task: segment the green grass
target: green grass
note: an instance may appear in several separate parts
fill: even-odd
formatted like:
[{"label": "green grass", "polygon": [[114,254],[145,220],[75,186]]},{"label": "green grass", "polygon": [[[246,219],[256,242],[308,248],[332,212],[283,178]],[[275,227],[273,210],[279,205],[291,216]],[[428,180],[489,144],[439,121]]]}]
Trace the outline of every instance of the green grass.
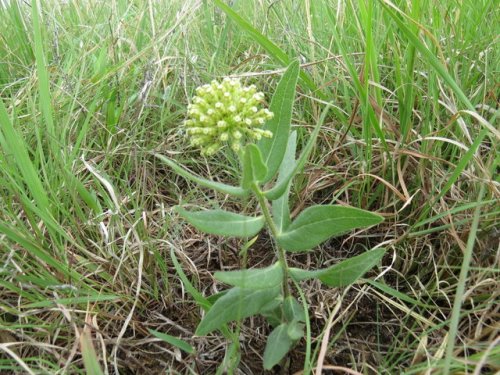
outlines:
[{"label": "green grass", "polygon": [[[498,291],[498,122],[500,9],[496,0],[441,1],[279,1],[255,0],[223,1],[109,1],[63,2],[52,0],[14,1],[0,11],[0,373],[85,373],[89,371],[109,373],[212,373],[239,360],[242,373],[260,373],[262,351],[269,329],[260,319],[240,326],[241,346],[230,345],[221,333],[206,338],[192,337],[210,295],[224,288],[211,277],[216,270],[238,268],[241,243],[201,235],[178,218],[171,208],[182,201],[232,208],[236,203],[222,193],[202,189],[178,176],[154,154],[164,155],[203,177],[235,185],[239,167],[230,154],[206,160],[187,144],[179,130],[195,88],[212,79],[232,75],[256,84],[270,98],[287,62],[298,58],[302,66],[292,123],[302,150],[327,101],[333,103],[311,154],[312,162],[294,182],[292,192],[295,212],[314,203],[345,203],[384,214],[385,224],[372,230],[340,238],[312,254],[291,257],[291,265],[326,266],[382,242],[389,250],[376,282],[356,284],[347,291],[321,288],[312,282],[300,284],[309,309],[308,339],[300,342],[289,362],[293,371],[332,366],[346,367],[361,373],[495,373],[500,367],[496,348]],[[267,238],[259,238],[248,251],[248,266],[265,266],[273,261]],[[152,334],[152,330],[189,346],[196,352],[187,354]],[[320,356],[322,339],[328,349]],[[330,317],[339,300],[342,307]],[[251,211],[253,202],[242,208]]]}]

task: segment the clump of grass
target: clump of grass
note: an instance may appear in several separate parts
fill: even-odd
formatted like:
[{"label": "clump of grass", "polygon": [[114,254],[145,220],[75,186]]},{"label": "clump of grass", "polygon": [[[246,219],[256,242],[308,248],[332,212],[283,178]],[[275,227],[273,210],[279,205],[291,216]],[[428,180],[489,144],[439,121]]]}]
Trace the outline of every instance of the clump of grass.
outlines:
[{"label": "clump of grass", "polygon": [[[185,116],[187,99],[198,85],[229,75],[271,90],[288,61],[298,56],[303,62],[293,121],[301,148],[319,115],[322,101],[334,99],[335,105],[312,154],[314,162],[292,184],[293,212],[315,203],[345,203],[384,213],[386,224],[367,234],[347,236],[324,245],[317,252],[294,257],[290,264],[323,268],[382,241],[390,251],[377,281],[356,284],[347,291],[321,289],[313,282],[300,285],[309,302],[310,337],[289,357],[289,368],[302,370],[306,351],[310,351],[311,368],[345,367],[357,372],[406,373],[438,371],[487,373],[498,370],[497,352],[498,258],[498,158],[498,21],[498,11],[490,0],[436,3],[425,0],[393,7],[390,2],[235,2],[229,9],[226,2],[173,1],[166,4],[88,1],[85,5],[54,1],[12,2],[0,8],[0,335],[0,371],[5,372],[86,373],[85,364],[96,360],[104,373],[145,372],[212,373],[224,360],[227,344],[223,336],[193,337],[202,309],[186,292],[187,282],[178,279],[170,252],[173,247],[187,279],[204,299],[219,288],[210,275],[215,271],[239,266],[238,243],[204,236],[181,224],[170,209],[181,201],[205,203],[214,198],[230,207],[239,204],[221,194],[197,189],[150,156],[152,151],[165,153],[199,174],[225,182],[235,181],[238,165],[227,167],[217,159],[203,160],[185,144],[177,131]],[[242,330],[241,373],[259,373],[265,332]],[[270,265],[269,240],[263,235],[248,254],[248,266]],[[151,329],[187,341],[197,352],[190,355],[149,333]],[[87,356],[86,348],[94,347],[95,356]]]}]

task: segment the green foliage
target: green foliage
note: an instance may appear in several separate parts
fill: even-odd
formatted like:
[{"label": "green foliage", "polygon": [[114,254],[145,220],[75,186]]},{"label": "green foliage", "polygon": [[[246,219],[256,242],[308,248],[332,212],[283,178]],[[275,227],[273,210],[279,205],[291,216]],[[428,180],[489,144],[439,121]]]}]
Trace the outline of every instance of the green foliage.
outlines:
[{"label": "green foliage", "polygon": [[[29,157],[27,146],[22,138],[11,122],[3,102],[0,98],[0,142],[2,149],[13,157],[16,165],[19,170],[28,189],[38,208],[42,213],[46,214],[50,213],[50,209],[46,192],[33,164]],[[50,221],[52,219],[44,215]]]},{"label": "green foliage", "polygon": [[[275,328],[286,323],[292,349],[299,339],[305,375],[314,371],[322,341],[329,343],[327,357],[337,341],[350,332],[351,296],[361,293],[371,296],[370,316],[376,325],[374,345],[354,349],[352,367],[360,372],[405,373],[447,372],[484,373],[499,371],[499,352],[492,342],[487,319],[495,314],[498,271],[495,250],[498,218],[498,120],[499,22],[470,22],[498,19],[498,2],[489,0],[457,1],[207,1],[130,2],[4,1],[0,7],[0,248],[1,340],[0,373],[134,373],[141,363],[123,360],[124,351],[164,372],[238,373],[240,337],[252,335],[238,323],[225,323],[218,329],[227,351],[211,358],[183,355],[182,361],[148,329],[187,336],[197,313],[205,314],[236,285],[266,288],[267,282],[283,290],[258,312]],[[346,242],[356,252],[384,240],[395,260],[376,281],[365,279],[350,291],[332,331],[301,317],[292,300],[300,295],[303,315],[318,309],[321,299],[308,299],[311,282],[322,288],[347,286],[365,272],[376,276],[383,250],[334,261],[345,249],[306,255],[284,253],[276,239],[308,205],[341,203],[382,212],[389,222]],[[213,131],[214,122],[187,114],[191,108],[212,119],[210,108],[194,102],[196,84],[221,85],[225,76],[264,92],[260,105],[270,104],[277,117],[265,123],[259,112],[227,120],[231,127],[245,124],[239,132]],[[190,203],[189,211],[209,200],[217,207],[250,217],[264,216],[265,225],[254,237],[216,241],[190,240],[182,218],[170,207],[180,201]],[[270,157],[258,146],[268,172],[242,186],[243,159],[239,159],[248,138],[266,137],[258,129],[277,127]],[[186,135],[201,136],[208,132],[214,142],[201,158],[187,146]],[[237,252],[242,268],[220,278],[217,267],[234,267]],[[390,327],[391,343],[385,341],[388,310],[402,328]],[[236,94],[221,106],[247,107]],[[203,266],[219,279],[212,289]],[[74,326],[63,321],[76,322],[81,346],[74,342]],[[169,316],[164,304],[187,313]],[[150,352],[152,339],[165,355]],[[205,338],[187,342],[203,346]],[[225,151],[214,156],[218,142]],[[160,317],[166,313],[176,328]],[[82,321],[84,309],[92,321]],[[284,142],[288,144],[280,165]],[[288,256],[296,268],[287,267]],[[305,323],[306,337],[300,340]]]},{"label": "green foliage", "polygon": [[262,153],[264,161],[267,166],[268,170],[267,174],[263,182],[267,182],[273,178],[281,164],[286,150],[289,137],[292,115],[293,105],[295,97],[296,87],[300,67],[298,61],[294,61],[290,65],[281,79],[273,96],[270,107],[271,112],[278,114],[266,123],[265,128],[273,133],[273,137],[269,138],[263,138],[259,141],[258,146]]},{"label": "green foliage", "polygon": [[[280,63],[285,66],[291,63],[291,59],[283,50],[253,27],[251,24],[232,9],[221,0],[214,0],[214,3],[223,11],[247,33],[261,46],[267,51]],[[304,71],[300,71],[300,78],[310,90],[316,92],[317,95],[324,98],[324,96],[315,84],[308,73]]]},{"label": "green foliage", "polygon": [[304,310],[301,304],[297,300],[294,296],[289,296],[284,299],[283,305],[283,311],[286,321],[291,322],[295,321],[300,322],[304,322],[305,320]]},{"label": "green foliage", "polygon": [[265,220],[263,216],[251,217],[218,209],[193,212],[188,211],[177,205],[176,211],[186,220],[198,229],[207,233],[224,236],[245,237],[250,237],[258,233],[262,228],[264,226]]},{"label": "green foliage", "polygon": [[243,166],[242,179],[242,187],[245,189],[250,189],[254,183],[257,184],[264,179],[267,173],[267,167],[263,160],[262,155],[258,147],[254,144],[248,144],[245,149],[242,162]]},{"label": "green foliage", "polygon": [[329,205],[318,205],[307,208],[299,215],[284,232],[280,233],[277,238],[278,243],[287,251],[295,252],[308,250],[318,245],[333,236],[339,235],[356,228],[361,228],[375,225],[384,220],[381,216],[362,210],[350,207]]},{"label": "green foliage", "polygon": [[264,289],[280,285],[283,280],[283,266],[278,262],[271,266],[261,269],[253,269],[237,271],[217,272],[213,275],[216,279],[230,285],[242,288],[255,289]]},{"label": "green foliage", "polygon": [[84,366],[86,371],[86,374],[91,375],[103,375],[104,373],[101,368],[97,354],[93,345],[92,338],[90,332],[90,328],[86,327],[80,336],[80,344]]},{"label": "green foliage", "polygon": [[330,105],[328,104],[323,111],[307,143],[303,149],[293,169],[281,179],[278,182],[274,187],[269,190],[264,192],[265,197],[271,200],[275,200],[284,194],[286,190],[294,176],[301,172],[302,169],[306,163],[312,150],[320,131],[321,127],[323,124],[330,108]]},{"label": "green foliage", "polygon": [[270,369],[280,362],[283,357],[287,354],[296,341],[303,337],[304,333],[304,327],[305,317],[303,308],[293,296],[289,296],[284,299],[281,309],[283,313],[281,319],[282,323],[276,326],[268,337],[264,354],[264,369]]},{"label": "green foliage", "polygon": [[312,271],[295,268],[289,268],[290,276],[296,281],[311,279],[317,278],[327,285],[333,287],[337,287],[346,286],[353,283],[365,274],[369,270],[375,266],[381,259],[385,253],[385,249],[380,248],[366,252],[354,257],[347,259],[328,268]]},{"label": "green foliage", "polygon": [[294,340],[290,337],[288,333],[289,325],[286,323],[282,323],[273,330],[269,336],[267,341],[266,346],[264,353],[264,368],[269,371],[274,365],[278,364],[281,360],[288,352],[291,348],[293,344]]},{"label": "green foliage", "polygon": [[[291,181],[290,179],[284,193],[277,199],[272,201],[272,209],[273,219],[278,232],[284,231],[291,223],[289,203],[289,194],[291,186]],[[290,174],[295,166],[295,157],[297,133],[294,130],[290,135],[283,161],[280,167],[277,182],[278,184]]]},{"label": "green foliage", "polygon": [[[329,104],[324,110],[298,160],[295,160],[297,132],[290,133],[291,117],[299,69],[299,62],[293,62],[287,69],[279,83],[272,100],[271,108],[275,113],[274,119],[268,122],[265,129],[273,133],[273,138],[260,141],[258,145],[250,143],[239,153],[242,172],[241,192],[251,191],[258,200],[263,215],[252,217],[220,210],[190,212],[176,206],[176,211],[186,220],[198,229],[207,233],[235,237],[250,237],[257,234],[266,223],[277,244],[277,254],[280,260],[271,266],[264,268],[214,273],[216,279],[234,287],[213,297],[211,306],[196,330],[196,335],[204,335],[221,328],[227,323],[258,314],[264,315],[275,328],[269,336],[264,354],[264,369],[270,369],[286,355],[296,341],[303,337],[305,317],[303,308],[291,294],[288,287],[289,277],[296,281],[315,278],[330,286],[345,286],[354,282],[375,265],[382,257],[384,250],[380,249],[365,253],[324,270],[313,271],[288,268],[284,251],[296,252],[309,250],[333,236],[337,236],[353,229],[376,225],[384,219],[380,216],[357,208],[331,205],[318,205],[307,208],[292,222],[290,218],[289,193],[292,180],[303,168],[311,152],[329,109]],[[240,191],[226,185],[214,184],[207,180],[196,177],[169,159],[156,155],[181,175],[204,186],[234,195],[240,195]],[[265,192],[261,191],[259,185],[272,179],[279,169],[279,174],[275,187]],[[268,206],[268,198],[272,204],[272,216]]]},{"label": "green foliage", "polygon": [[275,300],[280,295],[281,287],[276,287],[261,289],[252,289],[235,287],[217,300],[207,313],[199,325],[196,331],[196,335],[201,336],[205,335],[219,328],[230,321],[240,320],[257,314],[269,307],[269,304]]}]

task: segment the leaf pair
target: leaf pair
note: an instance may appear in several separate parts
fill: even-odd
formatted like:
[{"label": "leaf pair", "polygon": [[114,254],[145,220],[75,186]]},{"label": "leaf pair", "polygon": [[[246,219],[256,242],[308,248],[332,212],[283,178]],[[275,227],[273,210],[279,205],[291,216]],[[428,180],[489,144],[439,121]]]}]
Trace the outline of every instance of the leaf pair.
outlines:
[{"label": "leaf pair", "polygon": [[[277,236],[277,242],[286,250],[292,252],[306,251],[320,244],[331,237],[336,236],[356,228],[368,227],[379,223],[384,219],[376,214],[356,208],[336,205],[318,205],[307,208],[290,224],[286,222],[288,218],[288,203],[283,201],[273,207],[274,212],[282,215],[278,217],[279,228],[287,228]],[[182,217],[199,230],[211,234],[244,238],[253,236],[260,232],[265,223],[265,219],[262,215],[253,217],[217,209],[204,211],[190,212],[177,205],[176,210]]]}]

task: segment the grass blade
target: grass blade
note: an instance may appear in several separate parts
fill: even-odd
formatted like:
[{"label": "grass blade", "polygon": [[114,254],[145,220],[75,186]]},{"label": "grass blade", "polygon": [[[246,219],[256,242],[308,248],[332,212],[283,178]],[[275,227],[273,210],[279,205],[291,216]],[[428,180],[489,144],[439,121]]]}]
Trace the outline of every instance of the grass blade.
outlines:
[{"label": "grass blade", "polygon": [[394,4],[387,0],[378,0],[384,8],[410,42],[426,59],[426,60],[449,86],[465,106],[472,111],[476,111],[473,105],[455,81],[448,72],[444,65],[438,59],[433,52],[428,49],[420,40],[416,34],[401,20],[391,8],[395,8]]},{"label": "grass blade", "polygon": [[2,100],[0,100],[0,129],[5,141],[2,147],[8,147],[4,152],[13,156],[17,166],[31,194],[39,209],[48,212],[50,211],[49,206],[49,200],[45,192],[45,189],[35,167],[30,159],[27,147],[21,135],[16,130],[10,120],[6,109]]},{"label": "grass blade", "polygon": [[[48,73],[46,68],[44,51],[43,50],[42,31],[40,25],[40,17],[38,5],[39,1],[37,0],[32,0],[32,18],[34,34],[34,50],[36,62],[40,97],[40,106],[44,119],[46,125],[49,138],[49,143],[53,148],[52,152],[57,150],[58,144],[55,132],[53,117]],[[54,156],[56,155],[55,151]]]},{"label": "grass blade", "polygon": [[[477,206],[474,212],[473,221],[470,230],[460,272],[458,284],[456,290],[449,329],[448,334],[448,338],[446,346],[446,351],[444,365],[443,374],[448,375],[450,372],[450,368],[454,349],[455,341],[458,331],[458,327],[465,288],[466,283],[475,243],[479,224],[481,206]],[[485,185],[482,183],[478,197],[478,202],[482,201],[485,190]]]},{"label": "grass blade", "polygon": [[158,338],[180,349],[189,354],[191,354],[195,352],[194,348],[189,344],[183,340],[167,334],[150,329],[148,331],[153,335]]},{"label": "grass blade", "polygon": [[[292,59],[280,48],[257,30],[253,26],[230,7],[220,0],[214,0],[214,3],[244,31],[247,33],[263,48],[275,59],[283,66],[288,66]],[[317,94],[320,98],[325,100],[326,98],[325,94],[321,92],[308,73],[301,71],[299,74],[302,81],[310,90]]]},{"label": "grass blade", "polygon": [[90,332],[90,328],[86,325],[80,337],[80,346],[86,374],[91,375],[104,375],[104,374],[100,366],[98,357],[95,350]]}]

